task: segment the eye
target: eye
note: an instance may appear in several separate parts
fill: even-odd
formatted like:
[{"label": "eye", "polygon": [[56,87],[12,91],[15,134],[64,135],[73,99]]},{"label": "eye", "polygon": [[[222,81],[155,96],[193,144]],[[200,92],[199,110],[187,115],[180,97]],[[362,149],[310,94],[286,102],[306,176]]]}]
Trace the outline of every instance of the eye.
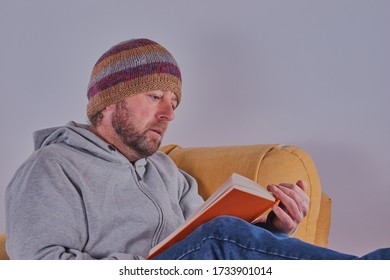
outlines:
[{"label": "eye", "polygon": [[153,101],[160,101],[162,97],[158,95],[152,95],[150,96]]}]

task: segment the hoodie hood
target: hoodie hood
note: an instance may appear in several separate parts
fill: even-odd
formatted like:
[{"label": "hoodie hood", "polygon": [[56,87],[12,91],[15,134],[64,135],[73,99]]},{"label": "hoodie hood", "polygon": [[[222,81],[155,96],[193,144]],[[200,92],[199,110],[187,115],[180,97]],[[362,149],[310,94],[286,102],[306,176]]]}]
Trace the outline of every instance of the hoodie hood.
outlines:
[{"label": "hoodie hood", "polygon": [[101,159],[113,162],[124,163],[128,164],[129,162],[126,157],[119,152],[111,145],[95,134],[88,129],[88,125],[76,123],[72,121],[63,126],[43,129],[36,131],[33,135],[35,151],[44,147],[50,146],[54,144],[65,144],[70,147],[77,150],[79,152],[91,154]]}]

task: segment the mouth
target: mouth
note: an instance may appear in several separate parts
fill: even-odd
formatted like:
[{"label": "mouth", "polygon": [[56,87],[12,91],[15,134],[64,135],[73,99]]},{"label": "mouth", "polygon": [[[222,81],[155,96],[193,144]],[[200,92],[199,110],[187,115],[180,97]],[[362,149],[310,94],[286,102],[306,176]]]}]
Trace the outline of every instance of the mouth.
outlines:
[{"label": "mouth", "polygon": [[163,137],[163,136],[165,132],[165,130],[160,128],[151,128],[153,129],[148,129],[151,131],[156,134],[157,134],[161,137]]}]

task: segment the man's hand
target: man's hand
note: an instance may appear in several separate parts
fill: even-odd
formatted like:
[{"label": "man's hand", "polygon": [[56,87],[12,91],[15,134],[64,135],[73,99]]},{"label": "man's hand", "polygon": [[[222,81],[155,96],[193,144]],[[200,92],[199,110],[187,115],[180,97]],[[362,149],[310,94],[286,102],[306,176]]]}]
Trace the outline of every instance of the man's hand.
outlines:
[{"label": "man's hand", "polygon": [[305,192],[307,188],[307,183],[301,180],[300,180],[295,184],[291,184],[269,185],[267,189],[277,198],[280,200],[279,205],[274,206],[272,209],[275,215],[271,221],[274,227],[287,234],[292,234],[295,230],[299,224],[305,217],[308,213],[310,199]]}]

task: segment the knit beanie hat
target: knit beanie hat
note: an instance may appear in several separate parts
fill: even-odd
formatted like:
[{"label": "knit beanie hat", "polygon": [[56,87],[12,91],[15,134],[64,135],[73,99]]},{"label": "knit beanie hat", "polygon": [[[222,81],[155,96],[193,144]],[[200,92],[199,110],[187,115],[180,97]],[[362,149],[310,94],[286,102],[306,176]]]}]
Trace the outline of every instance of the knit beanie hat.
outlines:
[{"label": "knit beanie hat", "polygon": [[93,68],[90,81],[88,87],[88,97],[87,114],[90,121],[108,105],[113,104],[127,97],[145,92],[154,90],[171,91],[176,95],[179,104],[181,97],[181,75],[180,70],[173,56],[163,47],[157,43],[148,39],[135,39],[123,42],[114,46],[102,55],[98,60]]}]

